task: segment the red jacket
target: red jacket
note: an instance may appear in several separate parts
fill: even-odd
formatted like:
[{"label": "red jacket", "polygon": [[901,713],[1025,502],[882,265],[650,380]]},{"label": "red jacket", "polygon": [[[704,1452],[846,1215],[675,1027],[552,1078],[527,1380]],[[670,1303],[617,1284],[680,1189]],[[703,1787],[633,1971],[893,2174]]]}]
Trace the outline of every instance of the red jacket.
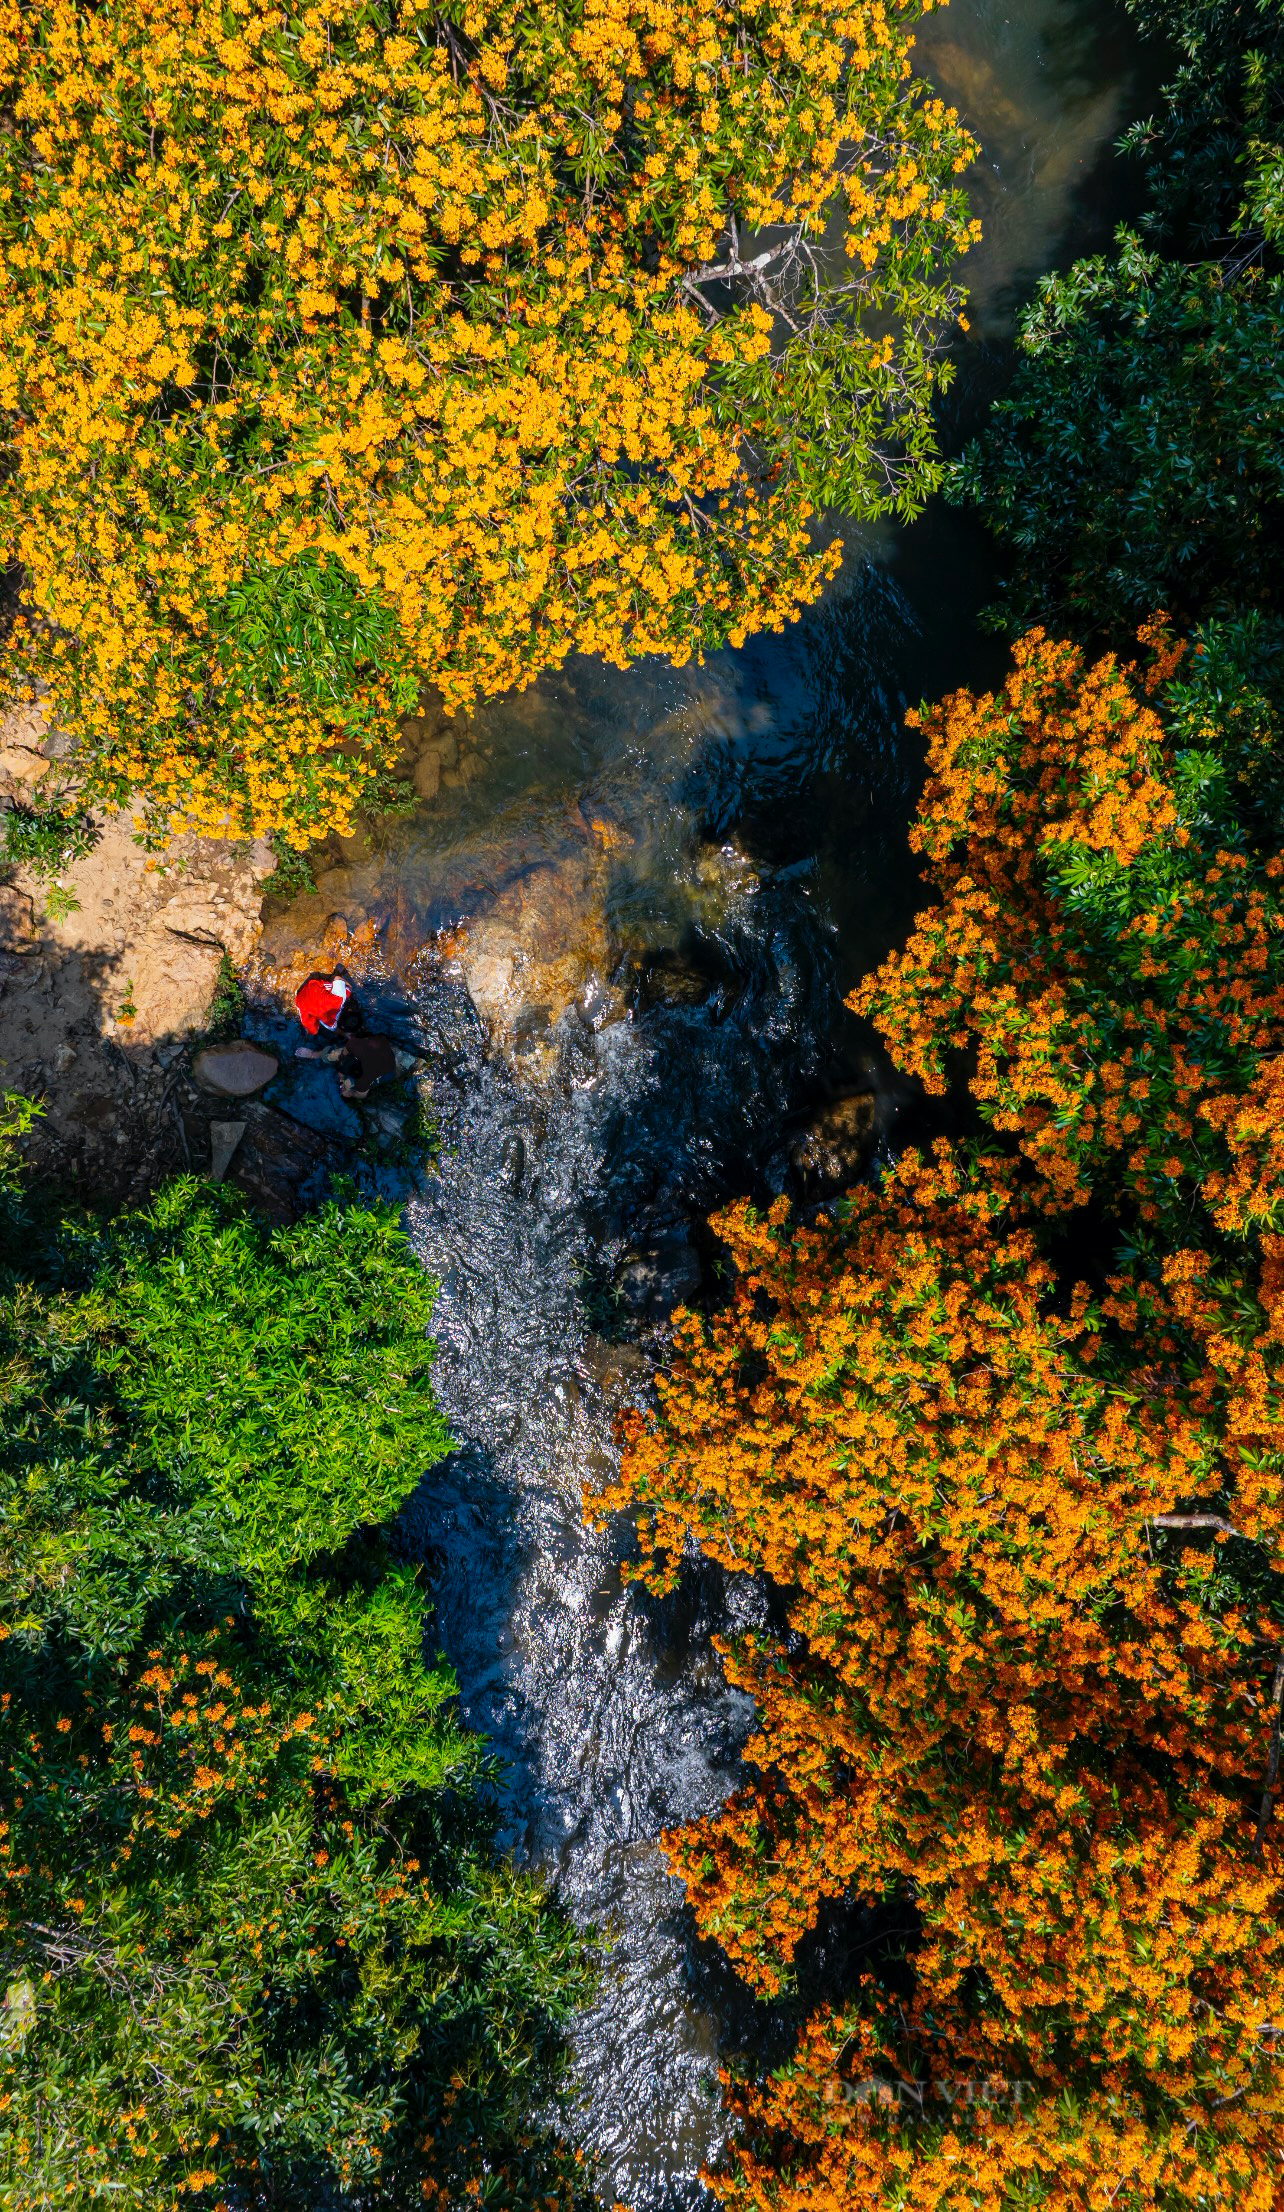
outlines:
[{"label": "red jacket", "polygon": [[306,980],[295,993],[295,1005],[304,1030],[311,1036],[322,1030],[333,1032],[336,1028],[341,1011],[350,993],[350,987],[345,980],[337,975],[329,979],[314,975]]}]

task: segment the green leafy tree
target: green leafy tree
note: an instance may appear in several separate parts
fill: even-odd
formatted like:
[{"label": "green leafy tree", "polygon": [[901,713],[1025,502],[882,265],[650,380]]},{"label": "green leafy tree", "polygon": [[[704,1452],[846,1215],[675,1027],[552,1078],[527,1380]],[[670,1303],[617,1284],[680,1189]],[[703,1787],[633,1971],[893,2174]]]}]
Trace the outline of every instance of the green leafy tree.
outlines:
[{"label": "green leafy tree", "polygon": [[[430,1385],[432,1291],[387,1212],[337,1205],[285,1232],[266,1229],[231,1196],[187,1181],[171,1186],[146,1213],[40,1236],[10,1183],[3,1245],[0,1719],[4,1811],[0,1976],[4,2114],[0,2198],[9,2207],[214,2205],[445,2204],[467,2191],[498,2207],[574,2196],[576,2162],[531,2114],[555,2096],[562,2021],[586,1985],[586,1954],[533,1885],[493,1860],[482,1748],[454,1722],[450,1670],[423,1659],[423,1608],[411,1571],[392,1557],[381,1526],[448,1440]],[[26,1112],[10,1101],[10,1141]]]},{"label": "green leafy tree", "polygon": [[1170,263],[1123,230],[1113,256],[1095,257],[1044,280],[1021,329],[1022,366],[984,436],[967,450],[952,481],[952,495],[977,505],[1004,545],[1008,571],[998,614],[1015,628],[1043,618],[1121,636],[1158,607],[1187,620],[1245,605],[1281,607],[1280,533],[1284,523],[1284,280],[1253,269],[1230,281],[1220,265]]},{"label": "green leafy tree", "polygon": [[1171,37],[1183,58],[1157,116],[1131,132],[1124,145],[1149,160],[1150,203],[1139,233],[1121,229],[1114,250],[1044,279],[1021,324],[1019,370],[984,434],[969,447],[946,486],[951,497],[975,505],[1003,543],[1005,571],[993,619],[1017,631],[1036,621],[1124,641],[1138,621],[1162,607],[1185,624],[1256,607],[1278,612],[1284,604],[1278,548],[1284,523],[1284,287],[1279,248],[1284,229],[1284,9],[1277,0],[1243,8],[1208,0],[1129,0],[1145,27]]},{"label": "green leafy tree", "polygon": [[1284,103],[1280,69],[1284,56],[1284,9],[1274,0],[1124,0],[1129,12],[1143,32],[1178,59],[1174,74],[1164,86],[1156,112],[1133,126],[1122,140],[1123,148],[1146,161],[1148,187],[1147,233],[1180,250],[1220,254],[1233,232],[1244,227],[1245,172],[1263,157],[1262,137],[1278,139]]}]

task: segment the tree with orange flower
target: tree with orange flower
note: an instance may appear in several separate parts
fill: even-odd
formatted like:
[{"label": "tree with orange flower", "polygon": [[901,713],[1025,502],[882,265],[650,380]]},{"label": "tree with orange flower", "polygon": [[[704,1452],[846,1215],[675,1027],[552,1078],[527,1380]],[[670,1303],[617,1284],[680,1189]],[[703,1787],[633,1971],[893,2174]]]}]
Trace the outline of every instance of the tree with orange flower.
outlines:
[{"label": "tree with orange flower", "polygon": [[738,1205],[714,1221],[729,1258],[730,1298],[711,1315],[681,1317],[655,1415],[634,1421],[619,1484],[598,1502],[638,1516],[642,1576],[666,1587],[691,1539],[727,1570],[765,1573],[786,1598],[789,1637],[752,1634],[724,1648],[727,1674],[758,1706],[746,1784],[718,1814],[666,1840],[705,1932],[763,1995],[786,1993],[799,1948],[837,1900],[887,1908],[911,1932],[893,1971],[876,1956],[833,2006],[804,2021],[793,2058],[771,2081],[730,2084],[743,2126],[714,2185],[726,2204],[825,2212],[860,2202],[930,2212],[1047,2204],[1161,2212],[1198,2202],[1272,2212],[1284,2184],[1280,1748],[1284,1663],[1284,1238],[1274,1071],[1284,1047],[1280,904],[1269,800],[1275,704],[1245,677],[1244,638],[1210,630],[1186,654],[1160,630],[1145,674],[1032,634],[999,696],[956,695],[925,715],[930,771],[915,834],[939,901],[858,995],[902,1065],[938,1088],[954,1072],[993,1133],[981,1147],[917,1155],[808,1221]]}]

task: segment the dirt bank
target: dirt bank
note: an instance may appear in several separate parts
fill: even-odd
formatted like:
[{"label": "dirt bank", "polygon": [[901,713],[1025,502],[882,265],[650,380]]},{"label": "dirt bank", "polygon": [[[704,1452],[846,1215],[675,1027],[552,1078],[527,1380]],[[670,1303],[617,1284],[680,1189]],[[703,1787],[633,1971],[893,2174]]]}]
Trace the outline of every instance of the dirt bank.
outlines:
[{"label": "dirt bank", "polygon": [[[188,1042],[206,1028],[226,960],[240,967],[259,937],[263,882],[274,866],[269,846],[182,838],[158,856],[140,845],[130,813],[99,819],[94,847],[51,881],[26,867],[0,868],[0,1085],[38,1099],[44,1111],[26,1146],[37,1170],[55,1174],[96,1203],[117,1204],[140,1196],[160,1175],[188,1164],[191,1149],[174,1104]],[[59,740],[33,707],[14,709],[0,720],[0,803],[44,804],[58,781]]]}]

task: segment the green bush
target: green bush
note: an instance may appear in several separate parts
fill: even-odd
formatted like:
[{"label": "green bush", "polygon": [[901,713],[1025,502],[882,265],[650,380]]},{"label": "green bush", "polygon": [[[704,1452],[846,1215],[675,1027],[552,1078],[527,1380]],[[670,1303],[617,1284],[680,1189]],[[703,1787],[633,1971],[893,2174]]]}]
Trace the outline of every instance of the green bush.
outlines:
[{"label": "green bush", "polygon": [[100,833],[88,815],[78,812],[65,812],[55,807],[35,808],[13,801],[0,815],[0,862],[9,866],[26,865],[40,878],[51,879],[92,850]]},{"label": "green bush", "polygon": [[[531,2113],[555,2099],[563,2020],[586,1988],[586,1953],[532,1884],[493,1860],[483,1750],[454,1720],[449,1668],[423,1660],[423,1606],[411,1571],[392,1557],[381,1527],[448,1440],[430,1385],[432,1291],[387,1211],[337,1205],[289,1230],[268,1230],[230,1193],[183,1180],[141,1215],[36,1232],[8,1169],[0,1250],[0,1488],[7,1541],[0,1562],[0,1725],[9,1881],[0,1922],[0,2051],[7,2120],[0,2152],[0,2203],[126,2206],[454,2203],[466,2191],[497,2207],[571,2198],[576,2162]],[[10,1100],[0,1134],[9,1152],[30,1111]]]}]

